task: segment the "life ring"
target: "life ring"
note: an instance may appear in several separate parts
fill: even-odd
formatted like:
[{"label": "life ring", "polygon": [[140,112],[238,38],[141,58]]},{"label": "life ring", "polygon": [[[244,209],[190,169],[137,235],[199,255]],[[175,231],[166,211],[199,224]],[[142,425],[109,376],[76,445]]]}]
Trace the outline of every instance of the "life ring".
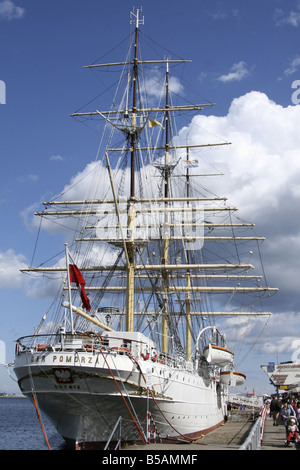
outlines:
[{"label": "life ring", "polygon": [[148,347],[146,346],[147,347],[143,348],[141,355],[144,360],[148,360],[150,356],[150,353]]},{"label": "life ring", "polygon": [[152,362],[156,362],[157,358],[157,353],[155,349],[153,349],[152,348],[151,357]]},{"label": "life ring", "polygon": [[36,348],[37,351],[42,351],[46,349],[49,345],[47,344],[38,344]]},{"label": "life ring", "polygon": [[20,351],[20,344],[18,343],[16,343],[15,350],[15,354],[18,355]]}]

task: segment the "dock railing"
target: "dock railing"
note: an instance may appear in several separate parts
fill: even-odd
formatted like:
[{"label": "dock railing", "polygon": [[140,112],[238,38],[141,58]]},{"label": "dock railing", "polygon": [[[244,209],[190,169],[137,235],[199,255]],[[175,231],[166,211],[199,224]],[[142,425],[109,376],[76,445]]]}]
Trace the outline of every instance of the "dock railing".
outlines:
[{"label": "dock railing", "polygon": [[240,446],[239,446],[238,450],[261,450],[262,445],[263,441],[264,428],[267,411],[267,409],[265,405],[264,406],[260,414],[260,415],[255,422],[249,434],[244,443]]}]

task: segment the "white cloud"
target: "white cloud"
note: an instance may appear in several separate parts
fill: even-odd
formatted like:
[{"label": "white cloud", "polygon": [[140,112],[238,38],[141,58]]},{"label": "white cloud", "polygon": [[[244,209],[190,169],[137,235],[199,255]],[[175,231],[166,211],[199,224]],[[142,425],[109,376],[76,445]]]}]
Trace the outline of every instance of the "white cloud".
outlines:
[{"label": "white cloud", "polygon": [[298,69],[300,66],[300,57],[298,56],[297,56],[291,60],[288,68],[284,70],[284,75],[287,76],[294,74]]},{"label": "white cloud", "polygon": [[[151,77],[146,78],[145,83],[145,88],[149,97],[153,97],[157,99],[164,99],[165,95],[164,79],[163,79],[160,71],[157,69],[152,71]],[[170,91],[176,94],[183,93],[183,87],[181,83],[177,77],[171,76],[169,82],[169,91]]]},{"label": "white cloud", "polygon": [[38,175],[34,174],[27,174],[29,175],[24,175],[19,177],[18,180],[18,181],[22,183],[25,182],[30,181],[34,181],[32,182],[38,181],[39,177]]},{"label": "white cloud", "polygon": [[226,83],[234,81],[239,81],[247,77],[250,73],[247,67],[247,63],[243,61],[234,64],[231,68],[229,73],[227,74],[222,75],[217,79],[220,81],[224,83]]},{"label": "white cloud", "polygon": [[240,17],[240,13],[238,9],[235,9],[233,8],[229,10],[228,9],[224,10],[217,10],[219,11],[209,13],[210,17],[214,20],[217,21],[222,20],[226,20],[227,18],[232,16],[233,17],[238,18]]},{"label": "white cloud", "polygon": [[256,231],[259,236],[264,236],[268,239],[262,244],[262,253],[268,284],[272,287],[279,287],[279,293],[264,303],[266,310],[274,312],[295,311],[299,310],[298,293],[299,288],[300,258],[294,255],[300,251],[300,220],[299,216],[300,196],[300,160],[299,156],[300,138],[300,106],[283,107],[273,102],[263,93],[253,91],[241,97],[234,99],[226,116],[208,116],[200,115],[194,118],[190,125],[181,131],[180,136],[181,143],[185,142],[187,133],[191,144],[212,142],[216,143],[221,141],[217,136],[233,144],[228,146],[205,151],[190,151],[190,159],[198,159],[201,168],[210,172],[216,168],[226,175],[222,178],[210,179],[210,189],[215,194],[228,197],[228,203],[238,208],[237,216],[245,220],[256,224]]},{"label": "white cloud", "polygon": [[276,8],[274,15],[275,22],[276,26],[280,26],[286,24],[296,27],[300,26],[300,17],[299,4],[297,7],[297,11],[292,10],[286,13],[282,9]]},{"label": "white cloud", "polygon": [[58,280],[55,278],[51,283],[48,279],[40,278],[35,278],[31,276],[27,276],[19,270],[29,267],[26,261],[26,256],[21,253],[16,253],[13,249],[9,249],[4,252],[0,252],[0,289],[21,289],[27,297],[41,298],[54,297],[58,289]]},{"label": "white cloud", "polygon": [[270,320],[269,324],[264,337],[265,339],[261,347],[262,352],[267,356],[282,355],[288,355],[288,359],[292,361],[292,356],[295,352],[295,350],[299,350],[299,331],[294,327],[297,325],[299,312],[287,312],[274,315]]},{"label": "white cloud", "polygon": [[[207,151],[190,150],[190,158],[199,160],[199,166],[208,168],[210,162],[225,174],[224,178],[212,179],[210,183],[212,192],[229,198],[230,204],[239,208],[238,214],[242,219],[259,224],[261,235],[270,237],[263,247],[268,259],[267,276],[274,287],[283,287],[283,291],[278,298],[289,302],[290,308],[296,297],[290,293],[295,292],[300,266],[294,254],[300,250],[300,221],[297,215],[300,202],[300,160],[299,156],[300,140],[300,106],[283,107],[270,100],[264,93],[254,91],[233,100],[227,116],[205,116],[200,114],[193,119],[189,126],[182,129],[179,134],[180,143],[185,143],[188,133],[190,144],[220,142],[219,135],[224,141],[232,142],[232,145]],[[103,167],[101,162],[92,162],[70,180],[62,192],[67,200],[85,200],[102,197],[112,198],[108,179],[103,178]],[[43,227],[49,230],[59,230],[59,226],[44,220]],[[22,212],[27,225],[32,227],[32,220],[28,217],[31,208]],[[148,188],[151,177],[149,168],[143,177],[148,178],[143,187]],[[119,176],[115,174],[115,186],[119,185]],[[286,275],[278,277],[278,272]],[[60,230],[66,230],[64,224]]]},{"label": "white cloud", "polygon": [[[243,220],[256,223],[258,235],[268,237],[262,248],[265,269],[269,285],[280,289],[278,294],[265,303],[265,310],[275,312],[266,331],[267,339],[259,343],[260,349],[269,354],[276,350],[293,354],[293,349],[289,345],[298,337],[295,327],[297,320],[296,314],[299,309],[298,296],[299,286],[300,260],[297,254],[300,250],[300,221],[299,217],[300,195],[300,160],[299,156],[300,140],[300,106],[283,107],[270,100],[264,93],[253,91],[233,100],[226,116],[213,116],[197,115],[190,124],[179,132],[179,142],[184,144],[188,133],[190,144],[226,141],[233,145],[206,150],[190,150],[190,159],[198,159],[202,174],[211,165],[224,173],[224,178],[210,178],[210,189],[215,194],[228,197],[228,204],[239,208],[237,215]],[[108,179],[102,178],[103,168],[101,163],[92,162],[86,166],[84,170],[73,177],[63,191],[65,199],[89,199],[102,196],[110,197]],[[263,320],[257,320],[251,329],[244,323],[239,324],[253,340],[255,333],[263,328]],[[44,221],[43,226],[50,230],[50,222]],[[148,188],[151,176],[143,187]],[[118,185],[118,176],[115,181]]]},{"label": "white cloud", "polygon": [[26,267],[25,262],[25,256],[21,254],[17,254],[14,250],[9,249],[5,252],[0,252],[0,288],[18,288],[22,286],[24,280],[21,273],[20,274],[20,269]]},{"label": "white cloud", "polygon": [[60,155],[54,155],[50,156],[49,160],[52,161],[62,161],[63,159],[64,158]]},{"label": "white cloud", "polygon": [[[299,157],[300,135],[298,131],[300,124],[300,107],[296,106],[283,107],[268,99],[265,94],[254,91],[233,100],[227,116],[220,117],[199,115],[195,117],[189,127],[182,131],[181,139],[185,139],[187,132],[191,143],[196,143],[200,138],[203,142],[212,136],[220,136],[232,145],[223,148],[210,158],[218,160],[213,164],[217,166],[227,175],[223,183],[218,182],[219,190],[231,195],[234,201],[251,217],[258,213],[268,210],[272,207],[276,209],[283,203],[282,197],[288,195],[290,200],[298,201],[299,185],[297,178],[300,174],[300,161]],[[207,129],[208,133],[203,132],[203,129]],[[216,142],[221,140],[215,137]]]},{"label": "white cloud", "polygon": [[0,3],[0,19],[10,20],[19,19],[23,17],[25,12],[24,8],[15,5],[15,3],[11,0],[2,0]]}]

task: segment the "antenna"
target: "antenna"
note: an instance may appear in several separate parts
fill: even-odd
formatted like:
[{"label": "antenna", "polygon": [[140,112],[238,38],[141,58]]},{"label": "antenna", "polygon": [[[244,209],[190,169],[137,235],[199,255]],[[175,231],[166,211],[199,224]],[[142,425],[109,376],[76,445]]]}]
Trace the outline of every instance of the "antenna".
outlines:
[{"label": "antenna", "polygon": [[139,24],[144,24],[144,16],[143,16],[140,18],[139,16],[142,11],[142,7],[136,8],[138,9],[133,8],[133,10],[130,14],[133,19],[130,20],[130,24],[134,24],[135,23],[137,30],[139,26]]}]

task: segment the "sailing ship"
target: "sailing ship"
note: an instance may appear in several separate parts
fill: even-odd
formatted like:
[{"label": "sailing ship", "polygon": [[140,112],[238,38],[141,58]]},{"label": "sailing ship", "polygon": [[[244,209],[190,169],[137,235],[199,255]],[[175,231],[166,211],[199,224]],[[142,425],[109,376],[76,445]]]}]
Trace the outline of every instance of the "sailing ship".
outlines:
[{"label": "sailing ship", "polygon": [[[59,294],[33,334],[17,339],[14,369],[22,393],[35,402],[65,440],[80,448],[104,446],[121,417],[123,440],[149,442],[146,425],[153,423],[160,438],[192,440],[216,428],[225,421],[229,387],[244,383],[246,376],[235,369],[235,355],[221,330],[223,319],[241,316],[253,319],[253,315],[271,315],[261,310],[242,306],[239,296],[249,305],[257,305],[275,289],[261,285],[261,275],[253,274],[254,265],[242,261],[246,242],[258,247],[263,238],[248,233],[254,225],[234,218],[235,208],[228,205],[225,198],[216,196],[205,188],[204,179],[215,175],[199,174],[201,151],[230,143],[190,143],[187,135],[182,142],[175,124],[176,114],[198,113],[210,104],[173,104],[175,92],[170,68],[190,61],[174,58],[143,60],[139,51],[143,18],[140,8],[131,12],[132,29],[129,52],[124,61],[89,65],[92,70],[121,69],[121,78],[125,83],[125,91],[118,85],[111,109],[107,111],[76,112],[71,115],[79,119],[103,120],[105,146],[93,167],[97,180],[90,185],[84,199],[66,199],[66,193],[45,203],[45,208],[36,214],[43,221],[53,220],[65,227],[69,221],[73,238],[67,240],[62,263],[60,254],[56,265],[29,267],[21,271],[33,274],[60,277]],[[163,67],[163,86],[158,85],[158,70]],[[160,93],[159,104],[153,102]],[[243,249],[238,255],[239,243]]]}]

